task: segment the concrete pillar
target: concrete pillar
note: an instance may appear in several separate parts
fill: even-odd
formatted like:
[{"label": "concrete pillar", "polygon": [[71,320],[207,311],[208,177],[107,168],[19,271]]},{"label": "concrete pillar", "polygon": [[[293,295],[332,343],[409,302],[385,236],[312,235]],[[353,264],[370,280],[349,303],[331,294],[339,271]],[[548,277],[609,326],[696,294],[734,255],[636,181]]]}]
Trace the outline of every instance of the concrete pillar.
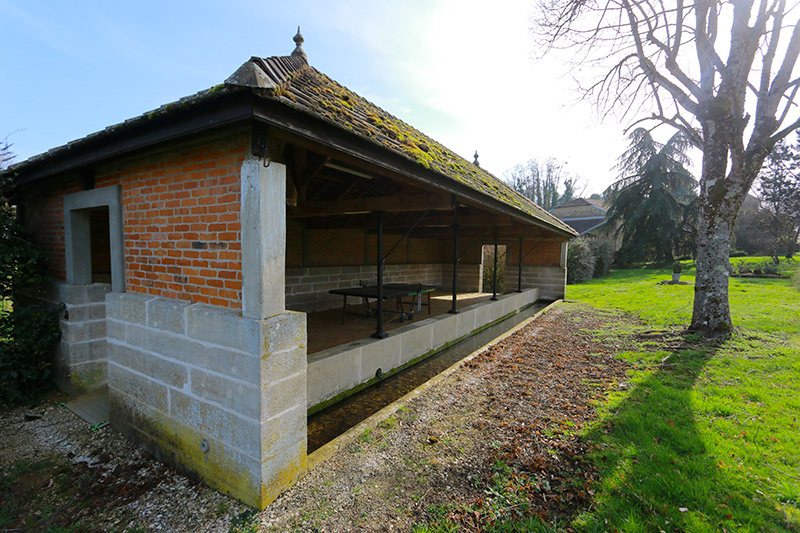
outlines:
[{"label": "concrete pillar", "polygon": [[296,480],[306,469],[307,432],[306,419],[307,392],[306,387],[307,347],[305,314],[285,311],[286,192],[286,165],[272,161],[266,166],[262,160],[250,159],[243,162],[241,172],[242,268],[243,289],[241,317],[259,322],[259,375],[251,377],[260,391],[259,422],[260,475],[256,493],[238,495],[255,507],[263,508]]},{"label": "concrete pillar", "polygon": [[249,159],[242,164],[241,175],[242,259],[243,294],[242,299],[242,315],[248,318],[261,319],[284,312],[285,308],[285,280],[286,218],[285,202],[286,180],[286,166],[272,161],[266,167],[261,160]]}]

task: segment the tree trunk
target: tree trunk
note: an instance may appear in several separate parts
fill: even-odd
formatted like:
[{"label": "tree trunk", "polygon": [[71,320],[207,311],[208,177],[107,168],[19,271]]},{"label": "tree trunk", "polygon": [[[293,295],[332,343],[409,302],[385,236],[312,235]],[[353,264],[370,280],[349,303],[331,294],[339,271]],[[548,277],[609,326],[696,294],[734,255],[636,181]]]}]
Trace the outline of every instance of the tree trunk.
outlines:
[{"label": "tree trunk", "polygon": [[728,299],[729,259],[732,229],[735,218],[737,204],[731,196],[726,178],[728,159],[728,152],[723,133],[712,126],[706,130],[701,185],[699,197],[698,231],[695,292],[691,329],[713,334],[725,334],[731,330],[732,324]]},{"label": "tree trunk", "polygon": [[698,248],[697,254],[695,292],[691,329],[712,333],[724,333],[730,331],[732,325],[728,300],[728,289],[729,273],[728,268],[731,238],[732,218],[726,217],[716,206],[701,207],[699,217]]}]

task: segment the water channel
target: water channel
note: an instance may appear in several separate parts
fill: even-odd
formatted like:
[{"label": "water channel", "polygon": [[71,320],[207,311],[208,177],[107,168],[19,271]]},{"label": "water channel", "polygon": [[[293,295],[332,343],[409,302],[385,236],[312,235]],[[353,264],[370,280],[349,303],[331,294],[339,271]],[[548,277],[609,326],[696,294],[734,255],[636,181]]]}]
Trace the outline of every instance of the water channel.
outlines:
[{"label": "water channel", "polygon": [[544,308],[548,304],[537,302],[518,313],[456,344],[451,346],[424,360],[308,417],[308,453],[312,452],[378,411],[406,394],[486,344]]}]

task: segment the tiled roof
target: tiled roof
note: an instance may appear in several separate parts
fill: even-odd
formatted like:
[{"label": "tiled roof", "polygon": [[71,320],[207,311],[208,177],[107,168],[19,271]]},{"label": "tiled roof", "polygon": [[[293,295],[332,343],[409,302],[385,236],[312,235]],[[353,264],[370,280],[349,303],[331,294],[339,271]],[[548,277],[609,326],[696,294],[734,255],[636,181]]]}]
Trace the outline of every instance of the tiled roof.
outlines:
[{"label": "tiled roof", "polygon": [[260,97],[275,99],[286,105],[336,125],[416,162],[423,167],[503,203],[550,226],[573,235],[572,228],[534,203],[482,168],[464,159],[429,137],[308,65],[302,56],[288,56],[264,58],[253,57],[228,78],[225,83],[180,100],[49,151],[12,166],[9,170],[16,171],[35,163],[41,163],[51,157],[68,153],[77,146],[84,146],[114,133],[121,133],[125,128],[143,124],[153,119],[216,97],[243,86],[251,88]]},{"label": "tiled roof", "polygon": [[[277,98],[286,105],[324,119],[406,157],[429,169],[504,203],[532,217],[569,233],[573,233],[571,228],[482,168],[464,159],[434,140],[310,66],[297,57],[287,57],[253,58],[242,66],[225,83],[254,86],[249,83],[243,83],[243,79],[262,79],[267,76],[275,86],[260,85],[256,87],[265,88],[267,97]],[[282,78],[272,75],[287,67],[287,60],[292,62],[293,71],[284,73]],[[262,73],[249,74],[254,70]]]},{"label": "tiled roof", "polygon": [[581,198],[576,198],[551,210],[551,212],[555,211],[561,208],[574,207],[585,206],[590,205],[606,211],[607,209],[605,206],[605,201],[601,199]]},{"label": "tiled roof", "polygon": [[227,93],[231,89],[221,84],[213,87],[164,105],[138,116],[110,126],[81,138],[29,158],[8,167],[7,172],[13,173],[31,165],[39,163],[53,157],[67,154],[77,147],[86,145],[122,131],[130,127],[143,124],[163,116],[169,115],[180,109],[184,109]]},{"label": "tiled roof", "polygon": [[564,222],[573,228],[578,234],[582,235],[603,225],[607,222],[604,217],[596,217],[594,218],[572,219],[565,219]]}]

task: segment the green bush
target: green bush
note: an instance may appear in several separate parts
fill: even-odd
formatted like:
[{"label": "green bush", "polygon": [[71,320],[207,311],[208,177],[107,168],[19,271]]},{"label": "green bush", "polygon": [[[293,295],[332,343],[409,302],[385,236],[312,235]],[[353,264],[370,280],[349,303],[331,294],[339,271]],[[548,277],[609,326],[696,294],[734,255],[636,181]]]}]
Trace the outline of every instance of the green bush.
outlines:
[{"label": "green bush", "polygon": [[745,251],[741,250],[731,250],[729,257],[747,257],[748,255],[749,254]]},{"label": "green bush", "polygon": [[611,240],[603,238],[591,238],[587,240],[592,253],[595,257],[595,262],[593,276],[595,278],[603,277],[609,273],[611,265],[613,261],[613,248]]},{"label": "green bush", "polygon": [[60,337],[58,309],[38,299],[43,296],[49,278],[47,269],[46,254],[35,245],[30,237],[16,220],[14,210],[0,195],[0,301],[4,302],[0,307],[0,405],[13,405],[32,400],[43,390],[51,385],[53,351]]},{"label": "green bush", "polygon": [[581,283],[592,279],[595,270],[596,258],[588,241],[585,237],[578,237],[569,242],[567,266],[567,283],[572,284]]},{"label": "green bush", "polygon": [[795,287],[799,290],[800,290],[800,266],[798,266],[798,268],[793,275],[793,283]]}]

